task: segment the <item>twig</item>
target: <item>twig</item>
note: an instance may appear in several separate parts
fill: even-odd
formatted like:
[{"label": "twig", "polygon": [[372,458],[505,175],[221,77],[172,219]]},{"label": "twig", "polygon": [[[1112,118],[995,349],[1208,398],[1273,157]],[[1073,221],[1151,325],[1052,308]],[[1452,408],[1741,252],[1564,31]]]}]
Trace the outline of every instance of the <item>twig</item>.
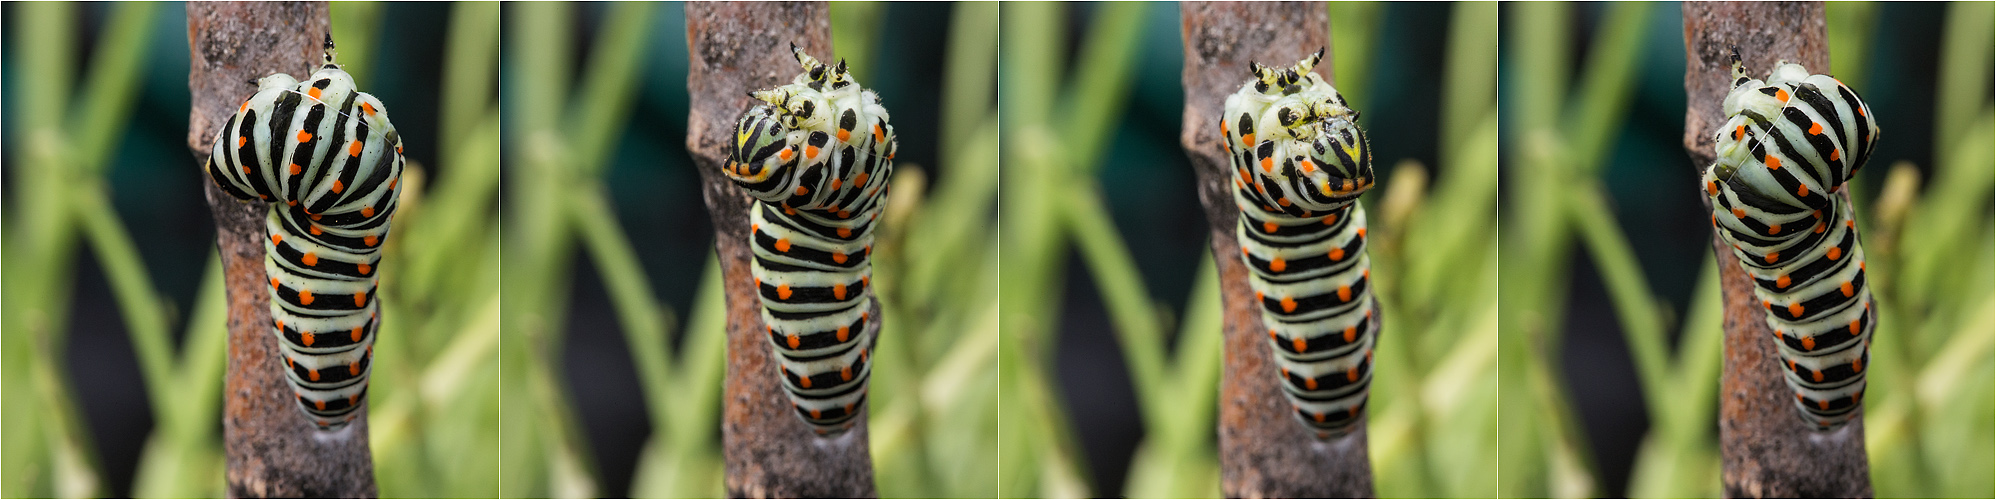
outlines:
[{"label": "twig", "polygon": [[[1247,268],[1241,263],[1235,233],[1238,210],[1229,192],[1229,173],[1215,119],[1227,96],[1247,80],[1250,60],[1283,66],[1329,44],[1327,7],[1316,2],[1252,3],[1188,3],[1181,7],[1185,59],[1184,82],[1186,101],[1181,141],[1199,176],[1199,193],[1206,210],[1220,280],[1225,323],[1225,368],[1220,390],[1219,437],[1222,489],[1228,497],[1253,498],[1292,497],[1372,497],[1373,488],[1364,421],[1350,434],[1324,443],[1293,421],[1291,404],[1281,395],[1258,310],[1252,300]],[[1331,81],[1330,60],[1317,64],[1316,71]]]},{"label": "twig", "polygon": [[[828,6],[822,3],[783,2],[779,3],[689,3],[685,5],[689,55],[688,91],[694,98],[689,117],[687,147],[702,177],[703,193],[716,233],[728,312],[728,360],[722,431],[726,489],[731,498],[811,497],[832,498],[876,496],[864,410],[850,431],[823,439],[796,417],[780,387],[758,310],[760,306],[750,271],[748,196],[720,173],[733,123],[751,103],[747,91],[784,84],[799,70],[787,46],[792,42],[820,58],[832,57]],[[872,317],[881,317],[877,303],[872,306]],[[869,322],[868,329],[878,329],[878,322]]]},{"label": "twig", "polygon": [[[1840,430],[1824,433],[1812,430],[1793,414],[1792,391],[1782,380],[1779,359],[1752,283],[1726,244],[1714,232],[1712,243],[1720,270],[1724,302],[1725,356],[1721,383],[1720,434],[1724,490],[1727,497],[1871,497],[1862,414]],[[1818,72],[1829,68],[1824,5],[1818,2],[1742,3],[1689,3],[1683,7],[1684,36],[1687,64],[1685,83],[1688,104],[1684,144],[1695,168],[1703,169],[1715,159],[1713,129],[1725,121],[1719,107],[1730,87],[1730,46],[1736,45],[1750,73],[1765,73],[1777,59],[1799,64]],[[1709,210],[1709,198],[1698,196]]]},{"label": "twig", "polygon": [[[206,193],[216,225],[228,296],[229,364],[225,386],[224,434],[229,497],[372,497],[376,495],[365,410],[346,432],[325,436],[297,412],[293,390],[286,382],[276,339],[270,332],[269,298],[264,268],[265,203],[237,201],[204,179]],[[256,90],[246,82],[274,73],[300,74],[317,66],[329,27],[329,8],[324,2],[287,2],[283,3],[195,3],[187,6],[192,103],[187,144],[199,165],[206,163],[210,142],[243,97]]]}]

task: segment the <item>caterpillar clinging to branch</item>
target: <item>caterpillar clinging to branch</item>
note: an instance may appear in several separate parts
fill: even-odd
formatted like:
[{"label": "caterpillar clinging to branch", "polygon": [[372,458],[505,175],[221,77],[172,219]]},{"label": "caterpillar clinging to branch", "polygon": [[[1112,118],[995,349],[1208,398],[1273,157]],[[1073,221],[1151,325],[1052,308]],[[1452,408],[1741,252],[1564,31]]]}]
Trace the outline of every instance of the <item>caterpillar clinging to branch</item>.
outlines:
[{"label": "caterpillar clinging to branch", "polygon": [[1717,159],[1703,174],[1705,192],[1712,200],[1712,222],[1756,285],[1755,291],[1778,346],[1787,384],[1794,390],[1797,413],[1808,425],[1825,430],[1839,427],[1857,414],[1864,391],[1870,339],[1876,320],[1865,272],[1865,254],[1860,244],[1850,202],[1840,191],[1871,154],[1878,130],[1868,106],[1849,88],[1828,75],[1812,74],[1798,64],[1777,63],[1766,82],[1748,77],[1735,47],[1732,56],[1732,89],[1722,104],[1728,120],[1715,134]]},{"label": "caterpillar clinging to branch", "polygon": [[281,72],[257,80],[258,91],[246,99],[216,137],[207,166],[208,175],[226,192],[238,199],[269,202],[266,220],[265,269],[270,285],[271,332],[278,337],[287,377],[301,410],[321,430],[337,430],[352,421],[366,394],[376,330],[379,324],[377,286],[382,244],[397,206],[399,176],[404,166],[401,140],[379,99],[357,90],[353,78],[334,63],[333,43],[328,35],[323,65],[304,82]]},{"label": "caterpillar clinging to branch", "polygon": [[1280,374],[1285,396],[1294,405],[1297,418],[1321,439],[1344,434],[1362,418],[1371,379],[1374,341],[1378,326],[1366,252],[1366,215],[1357,199],[1374,184],[1371,154],[1364,131],[1355,124],[1358,115],[1334,88],[1311,70],[1325,54],[1321,49],[1289,69],[1250,64],[1255,78],[1227,99],[1219,126],[1236,177],[1234,194],[1240,213],[1237,236]]},{"label": "caterpillar clinging to branch", "polygon": [[874,230],[885,201],[897,143],[893,127],[876,94],[853,81],[843,60],[834,66],[820,63],[792,44],[792,52],[804,71],[789,84],[751,93],[760,103],[739,118],[724,173],[754,198],[751,216],[753,270],[769,341],[780,367],[783,386],[799,417],[821,434],[842,433],[865,404],[871,357],[878,318],[871,316],[870,260]]}]

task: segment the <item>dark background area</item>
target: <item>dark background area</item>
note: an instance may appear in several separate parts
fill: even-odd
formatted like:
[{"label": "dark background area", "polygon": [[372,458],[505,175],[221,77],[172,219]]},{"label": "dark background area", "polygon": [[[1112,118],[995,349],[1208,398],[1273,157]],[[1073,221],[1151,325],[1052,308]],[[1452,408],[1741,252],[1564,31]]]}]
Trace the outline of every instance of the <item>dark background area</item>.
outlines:
[{"label": "dark background area", "polygon": [[[139,249],[153,285],[167,303],[176,352],[186,330],[187,314],[216,243],[212,220],[203,194],[208,178],[185,145],[190,109],[188,40],[184,4],[170,2],[156,10],[131,117],[105,169],[115,211]],[[129,497],[137,461],[154,422],[128,332],[105,277],[85,241],[76,246],[64,361],[109,489],[103,492],[111,497]],[[388,104],[397,130],[404,136],[409,160],[436,172],[437,89],[444,39],[450,3],[384,3],[378,32],[360,88]],[[78,3],[77,7],[75,79],[85,79],[101,31],[112,12],[110,3]],[[0,183],[13,193],[14,168],[25,148],[15,147],[26,122],[68,118],[17,116],[17,109],[7,109],[0,135],[6,147],[0,166]],[[0,43],[0,92],[11,102],[17,89],[17,47]],[[15,32],[17,3],[0,5],[6,32]],[[299,68],[291,75],[302,77],[315,68]],[[246,84],[242,94],[246,97],[256,89]]]},{"label": "dark background area", "polygon": [[[1630,106],[1601,172],[1618,223],[1635,252],[1653,294],[1666,302],[1673,350],[1697,280],[1696,271],[1711,252],[1709,224],[1696,187],[1701,166],[1692,165],[1682,146],[1685,108],[1684,78],[1685,60],[1680,4],[1654,4],[1646,29]],[[1577,243],[1573,244],[1558,366],[1583,426],[1604,494],[1625,495],[1635,453],[1649,425],[1639,382],[1613,306],[1593,262]],[[1931,170],[1934,77],[1945,3],[1878,3],[1870,42],[1863,68],[1846,68],[1833,59],[1831,68],[1806,68],[1848,79],[1861,73],[1865,80],[1855,88],[1872,108],[1882,132],[1877,152],[1852,182],[1853,198],[1861,208],[1871,201],[1891,164],[1902,159],[1917,163],[1924,177]],[[1573,4],[1569,61],[1583,65],[1604,19],[1606,4]],[[1504,84],[1515,81],[1508,49],[1500,63]],[[1508,148],[1499,182],[1511,182]],[[1576,66],[1567,87],[1575,86],[1586,68]],[[1516,26],[1505,20],[1503,37],[1508,42]],[[1747,68],[1752,76],[1763,78],[1771,68]],[[1509,127],[1503,129],[1503,145],[1515,144]],[[1511,106],[1510,95],[1500,90],[1501,106]],[[1504,4],[1499,14],[1509,16],[1514,5]]]},{"label": "dark background area", "polygon": [[[672,341],[677,345],[706,263],[714,252],[713,231],[700,190],[700,177],[685,148],[688,101],[687,85],[688,57],[683,5],[676,2],[657,5],[635,106],[606,170],[606,180],[620,224],[642,261],[647,279],[659,300],[678,316]],[[628,497],[635,467],[651,429],[636,368],[604,284],[589,256],[579,249],[573,253],[568,309],[561,360],[563,376],[580,416],[605,497]],[[892,2],[885,4],[867,68],[857,68],[859,84],[878,92],[899,133],[898,169],[920,165],[935,185],[939,116],[940,83],[953,6],[946,3]],[[603,3],[577,4],[574,78],[580,77],[609,7]],[[810,54],[826,62],[836,61],[837,55]],[[838,46],[839,55],[866,48]],[[513,5],[504,5],[505,14],[512,15]]]},{"label": "dark background area", "polygon": [[[1173,3],[1150,5],[1135,66],[1130,101],[1096,176],[1120,234],[1134,258],[1151,298],[1174,309],[1174,321],[1180,319],[1202,259],[1210,258],[1207,226],[1195,188],[1195,174],[1179,143],[1184,103],[1179,9]],[[1094,490],[1098,495],[1120,496],[1136,446],[1144,434],[1128,372],[1107,311],[1079,253],[1069,253],[1055,369],[1063,402],[1085,453]],[[1355,103],[1375,153],[1375,167],[1382,186],[1391,184],[1391,168],[1403,158],[1417,159],[1434,174],[1448,167],[1436,165],[1440,80],[1452,8],[1447,2],[1383,4],[1373,43],[1369,75],[1336,75],[1337,83],[1365,79],[1367,95]],[[1099,6],[1076,3],[1069,16],[1066,62],[1071,66]],[[1262,61],[1275,66],[1293,65],[1296,61]],[[1332,48],[1333,54],[1343,54],[1351,48]],[[1176,325],[1167,325],[1170,336],[1176,337]],[[1365,203],[1376,203],[1377,196],[1369,194]],[[1243,83],[1252,77],[1242,69]],[[1342,24],[1332,18],[1333,30]]]}]

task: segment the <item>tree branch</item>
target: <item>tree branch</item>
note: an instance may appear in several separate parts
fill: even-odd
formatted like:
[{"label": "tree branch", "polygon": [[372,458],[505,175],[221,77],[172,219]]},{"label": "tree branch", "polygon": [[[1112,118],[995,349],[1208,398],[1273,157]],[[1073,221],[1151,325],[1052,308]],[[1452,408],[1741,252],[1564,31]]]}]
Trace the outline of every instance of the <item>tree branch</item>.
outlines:
[{"label": "tree branch", "polygon": [[[750,198],[721,173],[734,121],[751,105],[746,92],[787,83],[799,69],[788,48],[792,42],[827,61],[833,60],[828,7],[822,3],[783,2],[779,3],[689,3],[685,5],[689,55],[688,89],[693,98],[688,123],[687,147],[703,180],[703,195],[715,228],[728,312],[728,358],[722,429],[727,492],[733,498],[813,497],[832,498],[876,496],[868,440],[866,411],[856,418],[852,429],[831,438],[821,437],[796,417],[781,387],[759,312],[759,303],[751,273],[751,251],[748,245]],[[881,317],[877,302],[872,307],[872,317]],[[867,328],[877,330],[880,322],[869,322]]]},{"label": "tree branch", "polygon": [[[1366,425],[1362,420],[1351,434],[1324,443],[1293,421],[1291,404],[1282,396],[1260,318],[1235,236],[1238,210],[1230,194],[1230,176],[1216,120],[1225,99],[1249,79],[1249,61],[1284,67],[1328,44],[1328,9],[1320,2],[1247,3],[1187,2],[1181,10],[1185,60],[1184,84],[1186,100],[1181,141],[1199,177],[1199,195],[1205,206],[1221,285],[1225,324],[1225,367],[1220,396],[1219,441],[1223,493],[1239,498],[1308,497],[1373,497],[1372,475],[1367,452]],[[1332,64],[1328,54],[1315,70],[1330,82]]]},{"label": "tree branch", "polygon": [[[216,224],[228,295],[229,363],[225,387],[224,429],[227,487],[229,497],[372,497],[376,495],[365,410],[350,427],[350,432],[323,434],[298,413],[293,390],[286,382],[277,340],[270,332],[269,298],[264,267],[265,203],[237,201],[204,179],[206,193]],[[191,3],[187,8],[192,103],[187,144],[199,165],[206,164],[210,143],[243,98],[256,90],[250,80],[278,72],[300,75],[318,66],[329,25],[329,8],[324,2],[244,3]]]},{"label": "tree branch", "polygon": [[[1725,354],[1720,407],[1720,431],[1724,492],[1729,497],[1871,497],[1862,414],[1841,429],[1825,433],[1815,431],[1796,418],[1791,389],[1784,382],[1778,354],[1750,279],[1716,231],[1711,242],[1719,263],[1724,303]],[[1685,83],[1688,104],[1684,144],[1694,167],[1701,171],[1715,159],[1713,129],[1726,121],[1719,108],[1730,87],[1730,46],[1736,45],[1750,74],[1764,74],[1778,59],[1800,64],[1816,72],[1829,68],[1824,7],[1820,2],[1686,3],[1683,9],[1684,35],[1687,64]],[[1710,198],[1699,196],[1709,211]]]}]

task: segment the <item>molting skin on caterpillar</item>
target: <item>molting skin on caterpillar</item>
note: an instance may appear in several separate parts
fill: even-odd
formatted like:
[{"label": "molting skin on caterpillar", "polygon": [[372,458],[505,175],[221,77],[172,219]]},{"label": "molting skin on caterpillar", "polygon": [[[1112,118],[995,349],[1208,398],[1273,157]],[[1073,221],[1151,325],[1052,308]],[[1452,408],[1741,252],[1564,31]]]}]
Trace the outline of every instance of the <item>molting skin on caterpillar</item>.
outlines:
[{"label": "molting skin on caterpillar", "polygon": [[321,431],[339,431],[354,420],[366,394],[376,333],[380,322],[377,291],[381,251],[399,195],[399,176],[404,166],[401,140],[379,99],[357,90],[352,77],[335,64],[332,40],[328,37],[323,65],[303,82],[281,72],[256,80],[258,90],[245,100],[214,140],[206,170],[217,185],[238,200],[261,200],[270,203],[265,222],[265,272],[270,286],[270,331],[278,338],[288,381],[296,394],[297,408]]},{"label": "molting skin on caterpillar", "polygon": [[798,416],[822,435],[842,434],[865,405],[876,329],[867,327],[881,318],[872,317],[871,263],[873,232],[884,204],[898,140],[877,95],[853,81],[843,59],[835,65],[822,64],[792,44],[792,53],[804,70],[790,84],[749,93],[761,103],[738,119],[723,172],[755,199],[751,212],[752,268],[770,347],[779,362],[783,386]]},{"label": "molting skin on caterpillar", "polygon": [[1355,124],[1358,115],[1334,88],[1311,70],[1325,55],[1322,49],[1288,69],[1249,64],[1254,78],[1227,99],[1219,126],[1234,175],[1233,195],[1241,213],[1236,232],[1275,360],[1286,397],[1294,407],[1296,419],[1322,439],[1345,435],[1363,418],[1372,371],[1373,349],[1378,326],[1366,251],[1366,214],[1357,199],[1374,185],[1371,153],[1364,132]]},{"label": "molting skin on caterpillar", "polygon": [[1751,278],[1778,350],[1799,419],[1816,430],[1835,430],[1851,420],[1861,408],[1871,335],[1876,323],[1870,288],[1865,277],[1865,260],[1850,202],[1840,191],[1870,155],[1879,132],[1868,106],[1849,88],[1828,75],[1812,74],[1799,65],[1777,62],[1766,81],[1749,77],[1735,47],[1732,56],[1732,88],[1722,104],[1727,121],[1715,134],[1717,160],[1706,169],[1702,180],[1712,203],[1712,222]]}]

